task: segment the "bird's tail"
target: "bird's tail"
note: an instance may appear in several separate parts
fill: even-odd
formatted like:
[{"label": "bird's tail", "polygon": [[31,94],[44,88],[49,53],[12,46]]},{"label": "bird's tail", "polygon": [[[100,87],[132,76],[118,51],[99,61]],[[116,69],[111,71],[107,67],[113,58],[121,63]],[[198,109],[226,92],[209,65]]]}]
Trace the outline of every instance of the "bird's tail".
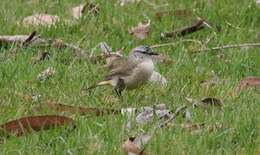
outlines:
[{"label": "bird's tail", "polygon": [[93,89],[99,86],[108,85],[112,85],[112,80],[106,80],[104,81],[98,82],[98,83],[88,87],[87,88],[83,88],[83,91],[88,91]]}]

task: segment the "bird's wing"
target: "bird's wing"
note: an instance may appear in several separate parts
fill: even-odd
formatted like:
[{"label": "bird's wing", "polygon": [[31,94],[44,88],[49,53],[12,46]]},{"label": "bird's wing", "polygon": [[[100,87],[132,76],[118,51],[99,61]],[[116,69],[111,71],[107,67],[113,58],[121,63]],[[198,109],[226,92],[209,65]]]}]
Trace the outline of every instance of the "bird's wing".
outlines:
[{"label": "bird's wing", "polygon": [[117,67],[112,69],[108,75],[107,74],[106,79],[110,79],[111,77],[116,76],[124,77],[130,75],[131,75],[131,74],[138,64],[136,63],[131,62],[127,60],[125,60],[125,61],[121,63],[121,65]]}]

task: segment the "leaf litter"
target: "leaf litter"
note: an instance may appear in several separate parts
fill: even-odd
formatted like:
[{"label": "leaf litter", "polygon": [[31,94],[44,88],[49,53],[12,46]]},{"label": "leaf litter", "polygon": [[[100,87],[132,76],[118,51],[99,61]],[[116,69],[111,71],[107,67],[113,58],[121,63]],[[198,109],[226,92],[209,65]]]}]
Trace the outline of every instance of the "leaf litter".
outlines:
[{"label": "leaf litter", "polygon": [[149,21],[145,23],[139,22],[141,23],[137,23],[139,24],[135,27],[133,27],[129,29],[129,34],[133,35],[137,38],[142,40],[148,37],[149,33],[151,29],[150,20]]},{"label": "leaf litter", "polygon": [[[167,109],[165,105],[161,104],[149,107],[135,108],[111,109],[90,108],[76,107],[55,102],[47,101],[45,103],[47,107],[57,112],[79,113],[81,115],[92,113],[96,116],[101,116],[105,114],[126,114],[130,116],[134,113],[139,112],[139,113],[136,117],[136,122],[139,124],[145,124],[152,121],[156,118],[155,126],[147,133],[137,134],[137,136],[131,137],[122,145],[123,149],[130,154],[144,154],[144,149],[154,134],[156,129],[165,127],[180,114],[183,113],[187,122],[179,126],[189,131],[201,131],[201,129],[206,128],[210,131],[214,131],[219,128],[223,127],[223,125],[217,123],[211,126],[204,123],[191,123],[191,112],[187,108],[187,106],[180,107],[173,113],[171,110]],[[38,131],[47,129],[58,126],[73,125],[74,121],[68,117],[55,115],[43,115],[41,116],[31,116],[25,117],[5,123],[0,126],[4,131],[13,134],[17,136],[21,136],[32,131]],[[46,14],[37,14],[24,18],[23,25],[46,26],[51,27],[61,20],[58,16]],[[103,53],[102,58],[106,58],[106,67],[110,69],[119,64],[115,62],[122,60],[123,55],[119,52],[112,52],[112,49],[105,42],[100,44]],[[191,26],[175,31],[167,33],[162,33],[164,37],[170,37],[183,36],[189,33],[192,33],[201,29],[209,25],[203,20],[199,20],[198,22]],[[200,100],[194,100],[190,98],[186,98],[192,103],[192,107],[201,107],[203,108],[216,107],[222,110],[223,104],[222,100],[212,97],[208,97]],[[135,27],[129,28],[129,33],[137,38],[142,40],[148,37],[151,27],[150,20],[146,23],[140,23]],[[46,43],[46,40],[42,39],[38,36],[34,40],[35,34],[33,33],[28,36],[12,36],[11,42],[8,37],[3,40],[0,39],[0,43],[18,43],[26,46],[38,39],[42,42]],[[88,4],[80,5],[72,9],[72,16],[77,19],[81,18],[86,9],[91,13],[98,14],[99,8],[95,5],[86,3]],[[245,89],[251,87],[255,88],[260,86],[260,81],[258,77],[248,77],[241,80],[238,86],[241,89]],[[55,68],[49,67],[37,76],[37,79],[43,81],[49,78],[55,74]],[[53,46],[59,48],[69,47],[77,51],[81,51],[81,49],[73,45],[55,39],[51,44]],[[152,75],[151,81],[159,82],[162,85],[166,85],[166,79],[157,72]],[[49,56],[49,53],[39,52],[35,59],[36,62],[42,61]],[[173,12],[159,12],[155,14],[161,19],[162,16],[169,15]],[[185,11],[175,12],[176,15],[185,16],[190,16],[190,13]],[[138,2],[134,0],[119,0],[120,4],[124,5],[129,2]],[[38,96],[26,97],[27,100],[38,101]],[[35,109],[40,111],[42,107],[39,107]],[[162,62],[163,59],[157,59]]]}]

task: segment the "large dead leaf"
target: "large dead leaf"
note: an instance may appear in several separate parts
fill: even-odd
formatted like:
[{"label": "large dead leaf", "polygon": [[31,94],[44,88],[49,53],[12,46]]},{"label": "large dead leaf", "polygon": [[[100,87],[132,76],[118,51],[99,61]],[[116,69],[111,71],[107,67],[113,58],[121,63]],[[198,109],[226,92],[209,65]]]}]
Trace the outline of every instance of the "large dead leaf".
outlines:
[{"label": "large dead leaf", "polygon": [[150,21],[146,22],[148,23],[141,23],[141,22],[135,27],[131,27],[133,28],[129,29],[129,33],[132,35],[133,35],[137,38],[142,40],[143,39],[147,38],[148,35],[150,31]]},{"label": "large dead leaf", "polygon": [[24,18],[22,22],[24,24],[22,25],[29,26],[49,26],[56,25],[60,20],[60,18],[59,17],[55,15],[43,14],[34,14],[36,15],[29,16]]},{"label": "large dead leaf", "polygon": [[83,13],[88,12],[86,13],[91,13],[95,15],[97,15],[99,13],[99,9],[98,5],[93,4],[88,2],[89,3],[83,4],[82,4],[73,8],[72,8],[71,12],[72,16],[76,19],[80,19],[83,15]]},{"label": "large dead leaf", "polygon": [[240,82],[238,87],[241,91],[241,89],[252,88],[260,88],[260,77],[245,77],[247,78],[243,78]]},{"label": "large dead leaf", "polygon": [[65,126],[65,125],[74,126],[74,121],[70,118],[62,116],[52,115],[43,115],[41,116],[31,116],[25,117],[15,120],[5,123],[1,125],[0,126],[1,129],[10,134],[12,134],[16,136],[21,136],[27,133],[34,131],[46,130],[54,127]]}]

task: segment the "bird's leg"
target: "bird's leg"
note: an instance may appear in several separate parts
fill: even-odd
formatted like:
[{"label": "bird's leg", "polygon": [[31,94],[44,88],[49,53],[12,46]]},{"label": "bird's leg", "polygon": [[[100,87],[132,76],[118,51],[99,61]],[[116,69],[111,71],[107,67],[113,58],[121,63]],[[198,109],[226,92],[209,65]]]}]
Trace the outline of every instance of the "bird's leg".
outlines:
[{"label": "bird's leg", "polygon": [[114,91],[115,91],[117,96],[120,97],[121,97],[121,92],[117,89],[119,88],[115,88]]},{"label": "bird's leg", "polygon": [[122,93],[122,92],[124,89],[125,88],[124,81],[123,79],[119,78],[116,86],[115,89],[117,96],[121,97]]}]

